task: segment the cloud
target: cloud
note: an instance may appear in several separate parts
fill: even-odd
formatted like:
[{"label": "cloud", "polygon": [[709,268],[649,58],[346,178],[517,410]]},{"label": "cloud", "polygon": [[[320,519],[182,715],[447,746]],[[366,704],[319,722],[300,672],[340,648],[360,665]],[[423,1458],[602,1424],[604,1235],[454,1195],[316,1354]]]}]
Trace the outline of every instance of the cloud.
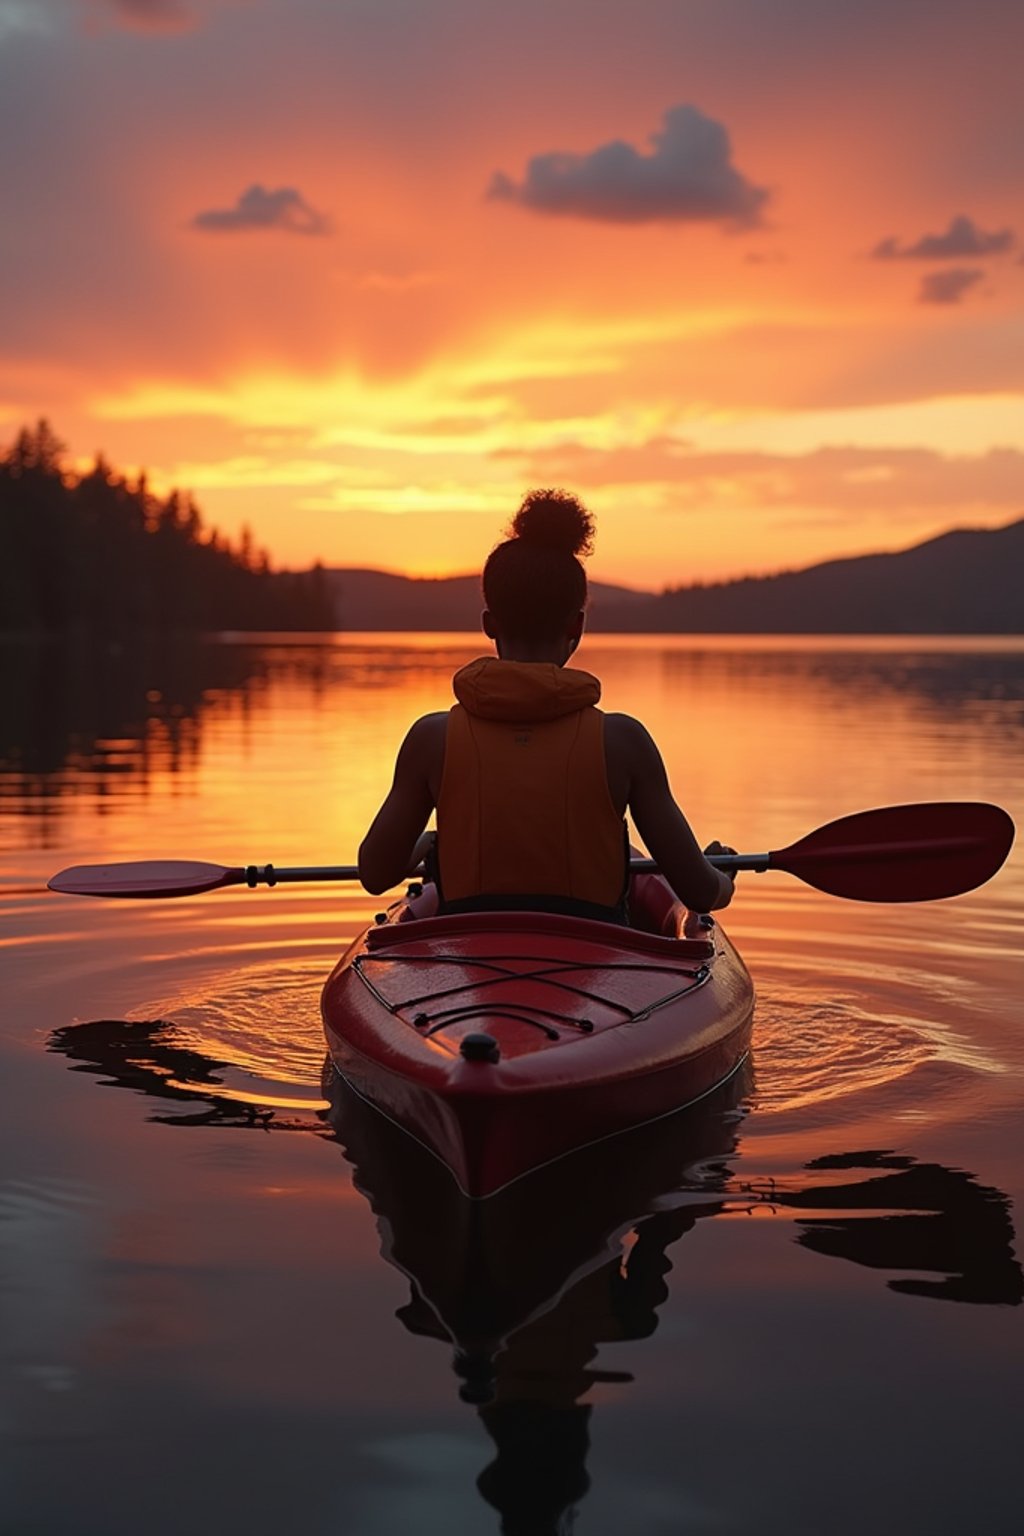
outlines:
[{"label": "cloud", "polygon": [[993,231],[983,231],[969,216],[960,215],[951,219],[948,229],[943,234],[925,234],[912,244],[901,246],[895,237],[889,237],[879,242],[871,252],[872,258],[882,260],[951,260],[976,258],[1005,253],[1014,247],[1016,237],[1010,228]]},{"label": "cloud", "polygon": [[200,212],[191,220],[191,227],[206,232],[234,232],[276,229],[302,235],[323,235],[329,233],[331,226],[328,218],[311,207],[296,189],[287,187],[270,190],[254,183],[240,195],[233,207],[225,209],[213,209]]},{"label": "cloud", "polygon": [[520,184],[501,171],[494,174],[486,195],[492,199],[518,203],[540,213],[617,223],[671,222],[722,222],[745,228],[758,225],[770,193],[749,181],[732,165],[730,139],[724,126],[685,103],[667,110],[661,130],[650,137],[652,149],[648,154],[621,140],[613,140],[584,155],[556,152],[532,156]]},{"label": "cloud", "polygon": [[950,268],[927,274],[923,277],[918,295],[918,302],[937,305],[958,304],[966,293],[986,276],[982,268]]}]

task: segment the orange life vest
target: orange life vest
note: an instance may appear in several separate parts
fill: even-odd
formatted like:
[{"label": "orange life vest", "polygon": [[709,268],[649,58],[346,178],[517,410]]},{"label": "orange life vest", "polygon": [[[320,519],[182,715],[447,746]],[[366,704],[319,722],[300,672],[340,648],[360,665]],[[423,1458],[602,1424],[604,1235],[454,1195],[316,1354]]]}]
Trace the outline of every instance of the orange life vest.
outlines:
[{"label": "orange life vest", "polygon": [[599,680],[584,672],[547,663],[521,663],[483,657],[458,671],[452,683],[458,702],[450,711],[437,816],[437,860],[442,900],[447,910],[531,906],[623,919],[628,853],[625,825],[611,801],[606,772]]}]

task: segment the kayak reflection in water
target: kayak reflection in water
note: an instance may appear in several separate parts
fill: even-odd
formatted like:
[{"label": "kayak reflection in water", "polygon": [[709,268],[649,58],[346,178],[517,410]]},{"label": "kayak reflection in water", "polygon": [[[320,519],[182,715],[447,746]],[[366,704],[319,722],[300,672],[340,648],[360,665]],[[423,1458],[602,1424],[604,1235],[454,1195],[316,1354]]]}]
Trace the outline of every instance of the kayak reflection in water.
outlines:
[{"label": "kayak reflection in water", "polygon": [[820,1159],[809,1165],[810,1181],[787,1190],[739,1182],[728,1163],[738,1146],[752,1074],[749,1066],[699,1106],[576,1153],[481,1202],[463,1198],[442,1166],[335,1075],[328,1087],[332,1124],[354,1171],[354,1182],[377,1216],[383,1258],[407,1278],[412,1295],[396,1315],[410,1332],[450,1344],[461,1398],[476,1408],[497,1452],[476,1480],[481,1496],[501,1513],[504,1536],[562,1535],[589,1486],[590,1403],[584,1401],[595,1386],[630,1383],[630,1373],[601,1370],[597,1361],[601,1345],[653,1336],[673,1265],[667,1250],[704,1218],[756,1206],[797,1213],[799,1246],[876,1269],[913,1272],[887,1282],[903,1294],[979,1304],[1018,1305],[1024,1294],[1008,1198],[964,1172],[894,1154],[867,1151]]},{"label": "kayak reflection in water", "polygon": [[445,1168],[335,1075],[330,1118],[361,1190],[378,1218],[383,1257],[408,1278],[412,1297],[396,1314],[410,1332],[450,1344],[460,1397],[476,1408],[497,1452],[476,1480],[480,1495],[500,1513],[504,1536],[559,1536],[572,1528],[573,1511],[587,1493],[590,1404],[584,1400],[597,1384],[629,1384],[629,1372],[602,1370],[595,1360],[603,1344],[646,1338],[656,1331],[658,1309],[667,1297],[668,1247],[703,1218],[722,1211],[731,1176],[726,1160],[736,1149],[743,1114],[738,1106],[752,1084],[747,1066],[699,1106],[574,1154],[480,1202],[461,1196]]},{"label": "kayak reflection in water", "polygon": [[[587,581],[580,559],[593,548],[593,517],[575,497],[559,490],[538,490],[527,495],[512,524],[511,537],[492,550],[483,570],[483,628],[498,652],[462,668],[452,681],[458,704],[415,721],[399,750],[393,784],[359,849],[359,879],[376,895],[394,887],[426,860],[439,891],[441,912],[524,909],[560,912],[623,923],[626,915],[629,849],[624,818],[628,809],[646,846],[678,898],[692,911],[707,912],[729,905],[734,879],[709,863],[673,797],[659,749],[641,723],[627,715],[599,711],[599,679],[566,665],[579,644],[585,621]],[[736,851],[714,841],[705,852],[719,854]],[[437,839],[424,828],[436,810]]]}]

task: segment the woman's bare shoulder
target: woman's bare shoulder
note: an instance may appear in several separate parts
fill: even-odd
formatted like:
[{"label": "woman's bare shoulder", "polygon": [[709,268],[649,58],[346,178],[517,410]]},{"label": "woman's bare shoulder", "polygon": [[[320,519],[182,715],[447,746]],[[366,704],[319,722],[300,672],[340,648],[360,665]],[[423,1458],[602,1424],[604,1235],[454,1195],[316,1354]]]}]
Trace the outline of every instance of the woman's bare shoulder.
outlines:
[{"label": "woman's bare shoulder", "polygon": [[423,715],[411,725],[402,744],[402,754],[420,763],[425,768],[437,762],[444,754],[448,715],[446,711]]},{"label": "woman's bare shoulder", "polygon": [[653,739],[642,722],[626,713],[605,713],[605,739],[608,744],[627,753],[642,753],[657,750]]},{"label": "woman's bare shoulder", "polygon": [[445,754],[447,724],[449,716],[447,710],[423,716],[416,720],[408,730],[399,755],[400,772],[403,766],[426,781],[435,803],[439,794]]},{"label": "woman's bare shoulder", "polygon": [[641,722],[631,716],[620,713],[606,713],[604,724],[604,742],[606,769],[613,802],[623,813],[645,786],[657,782],[663,772],[660,755],[653,739]]},{"label": "woman's bare shoulder", "polygon": [[432,742],[445,734],[449,717],[449,711],[438,711],[419,717],[410,727],[407,734],[407,740],[414,739],[419,742]]}]

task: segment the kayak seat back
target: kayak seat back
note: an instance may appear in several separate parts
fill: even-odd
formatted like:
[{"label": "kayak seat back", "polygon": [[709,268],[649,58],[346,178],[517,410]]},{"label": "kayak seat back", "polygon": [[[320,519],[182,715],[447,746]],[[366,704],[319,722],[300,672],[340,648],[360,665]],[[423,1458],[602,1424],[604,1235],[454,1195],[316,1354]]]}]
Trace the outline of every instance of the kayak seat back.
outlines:
[{"label": "kayak seat back", "polygon": [[688,912],[662,877],[655,873],[642,873],[632,876],[629,895],[630,926],[640,931],[670,938],[679,937]]},{"label": "kayak seat back", "polygon": [[[640,934],[676,940],[705,937],[693,931],[692,915],[676,897],[662,876],[653,872],[637,874],[631,878],[629,897],[630,929]],[[427,882],[419,894],[404,901],[395,915],[398,923],[404,923],[436,917],[438,908],[436,886]],[[708,952],[713,953],[713,945],[707,945]],[[387,942],[386,937],[374,942]]]}]

